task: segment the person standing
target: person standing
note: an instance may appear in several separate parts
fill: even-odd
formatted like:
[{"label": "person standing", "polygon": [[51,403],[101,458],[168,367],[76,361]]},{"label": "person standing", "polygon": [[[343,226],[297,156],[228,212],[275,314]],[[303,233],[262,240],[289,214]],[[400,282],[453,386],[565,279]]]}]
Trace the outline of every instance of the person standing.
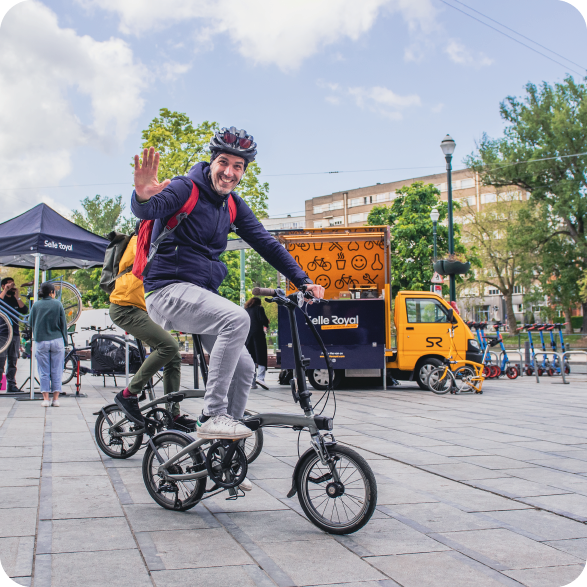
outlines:
[{"label": "person standing", "polygon": [[[6,372],[7,386],[7,393],[14,393],[20,391],[16,383],[17,361],[19,356],[20,344],[20,335],[19,324],[16,318],[9,316],[12,324],[13,332],[13,336],[10,344],[6,350],[0,354],[0,380],[5,370],[6,361],[8,361]],[[9,306],[13,311],[24,315],[28,313],[28,308],[21,299],[19,291],[12,277],[5,277],[0,283],[0,300]]]},{"label": "person standing", "polygon": [[[59,407],[59,393],[61,392],[64,363],[65,346],[67,342],[67,323],[64,309],[61,303],[55,299],[55,289],[53,284],[48,281],[40,285],[39,299],[32,307],[29,320],[33,331],[33,339],[35,343],[37,365],[40,381],[40,386],[43,396],[42,407],[52,406]],[[49,399],[49,392],[53,392],[52,404]]]},{"label": "person standing", "polygon": [[260,298],[253,297],[246,302],[244,307],[250,318],[250,330],[245,345],[257,367],[256,377],[251,388],[255,389],[257,381],[264,384],[267,367],[267,346],[265,332],[265,328],[269,328],[269,321],[267,317]]}]

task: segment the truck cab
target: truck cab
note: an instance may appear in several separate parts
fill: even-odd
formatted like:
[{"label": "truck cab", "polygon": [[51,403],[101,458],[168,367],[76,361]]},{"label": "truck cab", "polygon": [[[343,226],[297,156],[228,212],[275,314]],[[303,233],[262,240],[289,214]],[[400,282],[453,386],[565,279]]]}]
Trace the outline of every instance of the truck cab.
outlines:
[{"label": "truck cab", "polygon": [[[423,291],[402,291],[395,297],[394,312],[394,323],[396,331],[396,348],[388,350],[387,367],[396,379],[415,381],[422,389],[426,389],[426,377],[434,367],[439,366],[444,358],[448,356],[450,343],[448,317],[451,306],[439,295]],[[475,337],[459,315],[454,313],[457,322],[454,333],[454,344],[456,349],[455,360],[481,362],[482,357],[478,343]]]}]

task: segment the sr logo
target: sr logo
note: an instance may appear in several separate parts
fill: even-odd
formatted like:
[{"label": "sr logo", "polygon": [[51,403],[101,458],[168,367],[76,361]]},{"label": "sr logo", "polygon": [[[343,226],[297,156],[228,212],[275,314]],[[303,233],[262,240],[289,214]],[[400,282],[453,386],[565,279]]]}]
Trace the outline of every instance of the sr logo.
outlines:
[{"label": "sr logo", "polygon": [[432,347],[436,344],[437,347],[441,347],[442,338],[440,337],[429,337],[425,339],[428,344],[427,344],[426,348],[430,348]]}]

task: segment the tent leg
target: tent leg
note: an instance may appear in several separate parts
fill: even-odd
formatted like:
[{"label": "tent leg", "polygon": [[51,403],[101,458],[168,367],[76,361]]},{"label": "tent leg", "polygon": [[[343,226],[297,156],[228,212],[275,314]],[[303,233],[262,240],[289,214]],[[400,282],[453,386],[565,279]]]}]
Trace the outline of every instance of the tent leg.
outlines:
[{"label": "tent leg", "polygon": [[[34,278],[34,293],[33,304],[38,301],[39,278],[40,264],[41,254],[35,252],[34,257],[35,257]],[[31,366],[30,389],[30,399],[34,401],[35,368],[35,343],[33,339],[31,339]]]}]

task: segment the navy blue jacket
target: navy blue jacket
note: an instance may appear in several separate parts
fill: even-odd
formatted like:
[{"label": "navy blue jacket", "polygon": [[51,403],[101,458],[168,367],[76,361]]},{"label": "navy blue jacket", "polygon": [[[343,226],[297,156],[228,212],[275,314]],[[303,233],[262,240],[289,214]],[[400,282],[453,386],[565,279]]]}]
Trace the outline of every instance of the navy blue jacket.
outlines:
[{"label": "navy blue jacket", "polygon": [[[144,203],[139,203],[134,191],[130,207],[134,215],[141,219],[155,219],[152,240],[156,238],[167,222],[186,202],[191,192],[193,179],[199,189],[199,200],[193,211],[177,228],[174,233],[161,243],[144,282],[146,293],[174,283],[190,282],[216,293],[228,272],[225,265],[218,258],[226,248],[228,235],[231,230],[227,196],[220,196],[212,189],[209,177],[209,163],[201,162],[192,167],[187,176],[175,177],[168,187]],[[242,238],[268,262],[297,286],[301,284],[306,275],[293,258],[266,230],[242,198],[233,192],[237,213],[234,223],[238,236]]]}]

